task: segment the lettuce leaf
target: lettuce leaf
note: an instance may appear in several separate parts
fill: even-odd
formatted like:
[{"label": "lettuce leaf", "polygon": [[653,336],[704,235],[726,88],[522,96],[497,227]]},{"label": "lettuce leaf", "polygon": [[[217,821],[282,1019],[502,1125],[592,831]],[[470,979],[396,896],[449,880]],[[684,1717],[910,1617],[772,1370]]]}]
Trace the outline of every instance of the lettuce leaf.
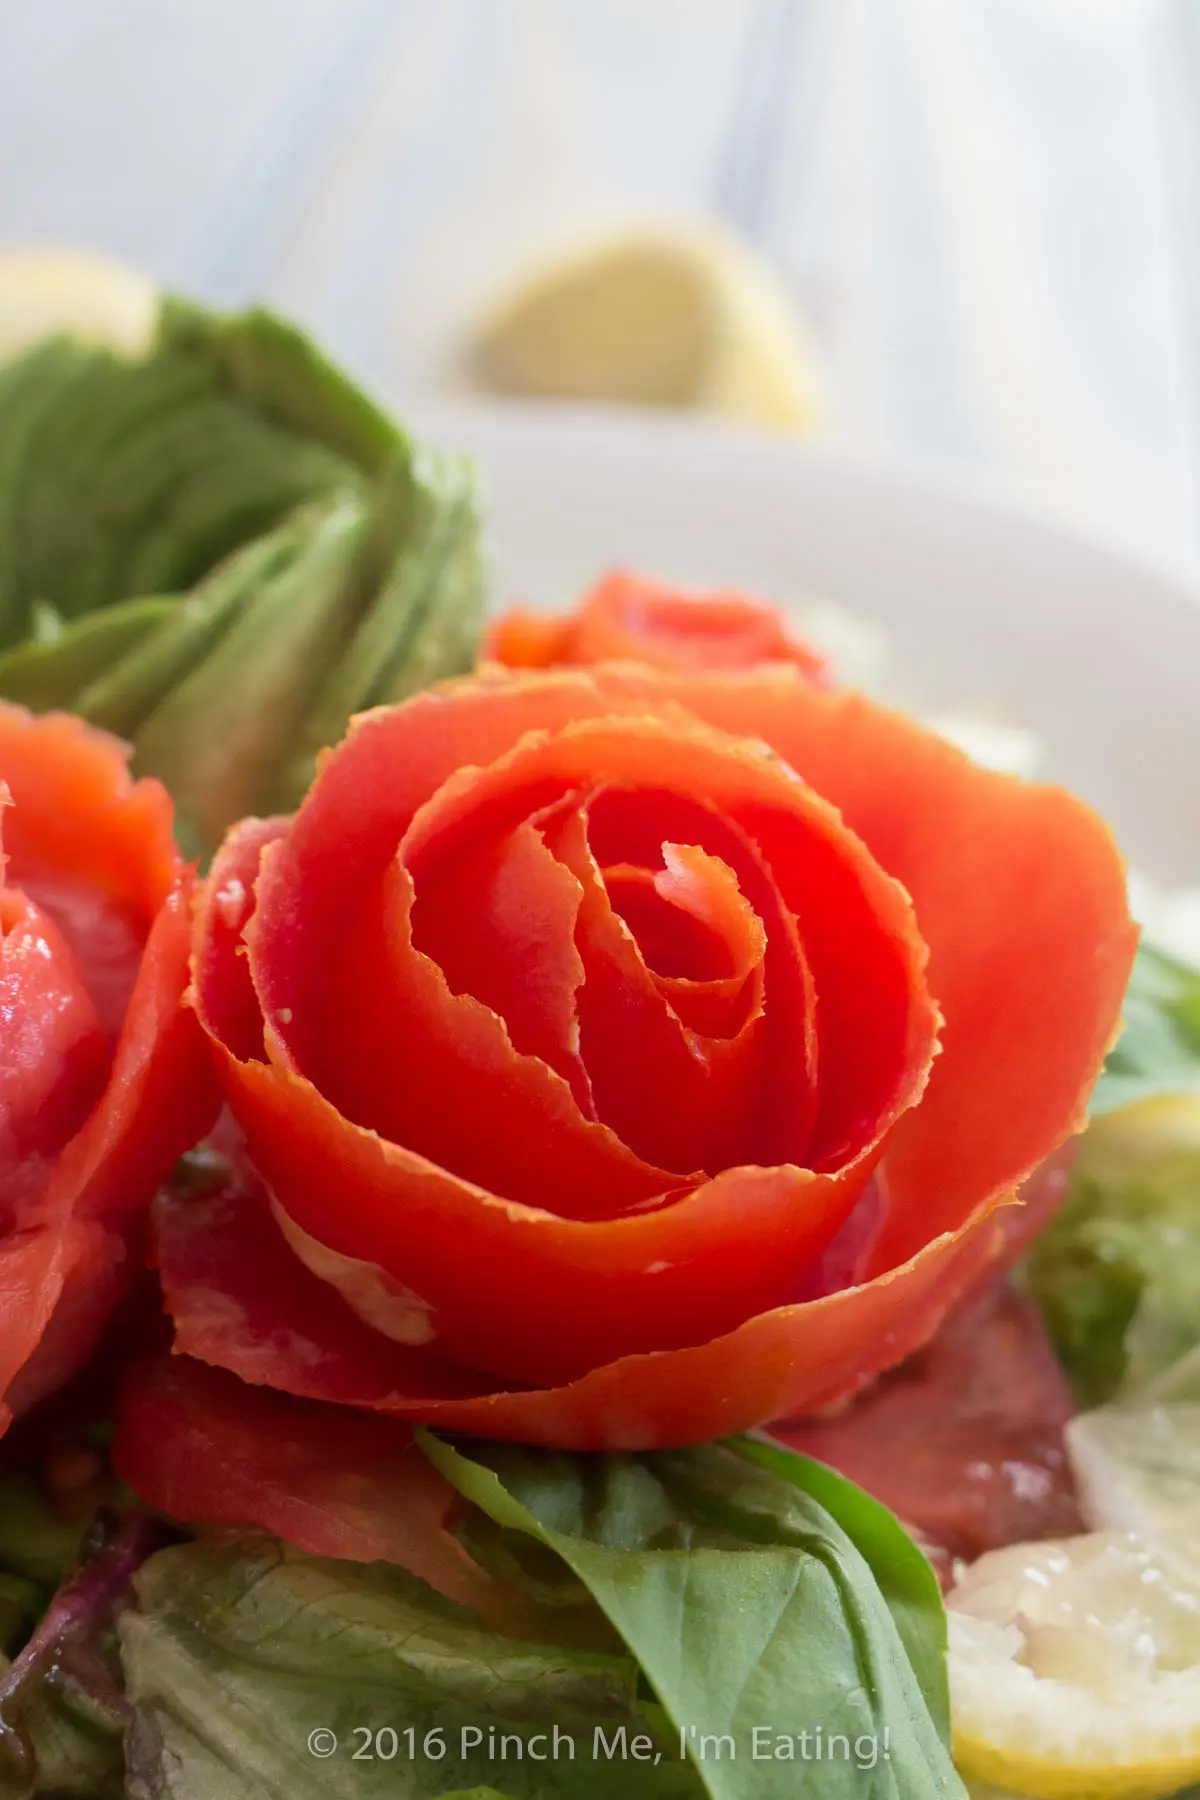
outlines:
[{"label": "lettuce leaf", "polygon": [[[801,1732],[847,1748],[806,1768],[803,1779],[827,1800],[862,1795],[868,1760],[870,1791],[882,1800],[919,1800],[964,1792],[947,1750],[943,1611],[932,1572],[920,1571],[897,1542],[899,1526],[830,1472],[778,1447],[708,1445],[671,1455],[578,1457],[497,1444],[471,1445],[468,1453],[423,1433],[422,1444],[438,1468],[497,1523],[550,1545],[583,1582],[628,1646],[711,1800],[775,1800],[782,1774],[774,1755],[789,1744],[795,1761]],[[872,1565],[880,1570],[903,1620],[903,1634]],[[931,1683],[923,1694],[917,1670]]]},{"label": "lettuce leaf", "polygon": [[66,1516],[54,1510],[29,1476],[15,1473],[0,1477],[0,1571],[28,1581],[48,1593],[56,1587],[79,1556],[91,1517]]},{"label": "lettuce leaf", "polygon": [[1189,1101],[1156,1100],[1096,1122],[1086,1134],[1066,1204],[1030,1249],[1021,1278],[1040,1308],[1081,1407],[1097,1406],[1122,1391],[1136,1390],[1184,1357],[1200,1340],[1200,1116]]},{"label": "lettuce leaf", "polygon": [[351,715],[471,667],[482,622],[484,584],[478,497],[470,464],[414,443],[293,328],[262,310],[230,318],[168,300],[153,352],[136,360],[64,340],[49,341],[0,371],[0,696],[37,708],[64,707],[134,741],[136,771],[160,776],[175,793],[188,853],[207,853],[233,818],[294,808],[312,777],[315,754],[343,734]]},{"label": "lettuce leaf", "polygon": [[[364,480],[357,467],[317,438],[299,435],[261,413],[195,340],[180,343],[169,322],[153,355],[132,361],[108,350],[49,342],[0,373],[0,461],[7,478],[0,546],[0,641],[9,646],[27,638],[34,601],[48,601],[66,621],[125,598],[181,592],[234,548],[273,526],[302,502]],[[18,385],[27,402],[22,410],[8,406],[9,391]]]},{"label": "lettuce leaf", "polygon": [[1144,941],[1138,949],[1124,1004],[1124,1028],[1103,1069],[1089,1106],[1093,1118],[1139,1101],[1158,1096],[1200,1092],[1200,973]]},{"label": "lettuce leaf", "polygon": [[664,1753],[660,1762],[595,1753],[597,1729],[606,1743],[651,1737],[639,1708],[637,1667],[628,1657],[519,1643],[499,1637],[400,1569],[312,1558],[263,1535],[172,1547],[147,1561],[136,1578],[137,1606],[120,1620],[122,1657],[133,1718],[126,1785],[130,1800],[390,1800],[499,1789],[512,1800],[695,1800],[698,1790],[687,1765]]},{"label": "lettuce leaf", "polygon": [[145,1514],[100,1519],[90,1533],[80,1561],[63,1580],[27,1644],[0,1677],[0,1793],[27,1796],[79,1796],[81,1800],[120,1800],[124,1792],[124,1736],[130,1718],[121,1680],[116,1631],[117,1616],[130,1599],[132,1575],[154,1545],[156,1529]]}]

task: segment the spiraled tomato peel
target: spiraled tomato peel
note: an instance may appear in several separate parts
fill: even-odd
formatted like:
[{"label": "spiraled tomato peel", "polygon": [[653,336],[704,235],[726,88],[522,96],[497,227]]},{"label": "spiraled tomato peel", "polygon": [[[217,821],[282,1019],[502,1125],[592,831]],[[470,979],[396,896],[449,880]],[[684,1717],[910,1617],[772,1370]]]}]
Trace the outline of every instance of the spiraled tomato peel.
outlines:
[{"label": "spiraled tomato peel", "polygon": [[514,608],[491,628],[484,654],[515,668],[546,668],[554,665],[633,660],[659,668],[728,671],[779,661],[793,666],[815,685],[826,685],[830,675],[824,659],[810,646],[788,636],[778,609],[743,594],[688,592],[623,571],[604,576],[582,599],[576,611],[565,619],[546,618]]},{"label": "spiraled tomato peel", "polygon": [[[693,1441],[836,1400],[928,1339],[947,1309],[1002,1251],[997,1219],[1025,1174],[1073,1129],[1115,1025],[1133,946],[1119,859],[1102,824],[1071,797],[989,775],[913,723],[851,696],[820,692],[793,670],[769,667],[739,676],[661,674],[624,664],[578,674],[482,676],[363,719],[325,766],[300,812],[262,851],[249,922],[223,939],[202,924],[196,950],[195,1000],[217,1049],[224,1084],[287,1234],[264,1212],[245,1243],[248,1214],[220,1238],[217,1291],[238,1290],[244,1331],[206,1331],[203,1287],[163,1250],[163,1273],[181,1347],[280,1387],[461,1429],[589,1448]],[[458,878],[535,821],[542,846],[602,805],[585,836],[599,888],[630,904],[628,870],[662,871],[664,843],[691,846],[727,865],[765,929],[763,1018],[803,1030],[803,1013],[769,977],[788,925],[773,931],[731,851],[671,826],[651,791],[686,812],[709,806],[768,868],[811,978],[816,1092],[800,1166],[728,1166],[703,1179],[688,1138],[634,1160],[650,1187],[611,1185],[600,1155],[576,1191],[554,1193],[555,1158],[536,1170],[529,1119],[551,1117],[514,1073],[537,1059],[585,1164],[589,1124],[621,1146],[595,1082],[590,1097],[508,1033],[564,1048],[563,995],[520,1004],[500,979],[478,998],[444,924],[421,926],[421,879],[466,923],[470,888]],[[573,911],[573,893],[526,836],[528,908],[516,885],[483,928],[489,944],[533,944]],[[878,1164],[880,1202],[847,1286],[827,1293],[818,1271]],[[577,915],[572,941],[538,964],[568,983],[588,962]],[[781,1079],[782,1038],[762,1084],[805,1108],[800,1083]],[[643,947],[623,920],[651,983],[652,920]],[[443,943],[456,980],[419,946]],[[619,984],[612,985],[608,1031],[618,1041]],[[1055,868],[1036,894],[1032,874],[1049,857]],[[963,1119],[982,1135],[972,1160]],[[538,894],[536,864],[558,892]],[[940,1011],[945,1051],[932,1062]],[[398,1093],[389,1066],[415,1085]]]}]

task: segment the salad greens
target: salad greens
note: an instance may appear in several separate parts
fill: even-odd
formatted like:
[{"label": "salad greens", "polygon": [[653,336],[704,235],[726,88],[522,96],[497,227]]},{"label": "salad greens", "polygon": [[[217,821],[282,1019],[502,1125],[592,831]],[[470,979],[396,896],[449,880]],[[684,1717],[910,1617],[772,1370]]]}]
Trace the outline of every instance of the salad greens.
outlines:
[{"label": "salad greens", "polygon": [[90,1522],[90,1517],[59,1516],[27,1475],[13,1473],[0,1476],[0,1572],[29,1582],[49,1594],[59,1583],[77,1559]]},{"label": "salad greens", "polygon": [[168,300],[152,353],[137,360],[65,339],[47,341],[0,371],[0,695],[40,710],[64,707],[135,742],[135,771],[159,775],[174,791],[187,850],[209,852],[234,817],[293,808],[311,778],[316,751],[341,737],[351,715],[471,667],[484,610],[481,538],[475,480],[466,459],[418,446],[324,359],[300,332],[264,311],[228,318]]},{"label": "salad greens", "polygon": [[1138,949],[1124,1003],[1124,1030],[1107,1060],[1089,1105],[1093,1118],[1136,1102],[1158,1096],[1200,1093],[1200,972],[1144,941]]},{"label": "salad greens", "polygon": [[[87,1546],[0,1686],[0,1795],[82,1795],[97,1800],[318,1800],[492,1792],[523,1800],[774,1800],[782,1782],[835,1799],[868,1791],[884,1800],[963,1795],[949,1757],[944,1612],[931,1567],[887,1511],[832,1472],[763,1439],[647,1456],[580,1456],[481,1443],[464,1452],[425,1433],[423,1448],[464,1494],[463,1541],[488,1544],[541,1610],[544,1642],[505,1638],[401,1568],[312,1557],[257,1531],[167,1546],[146,1515],[127,1515]],[[40,1600],[21,1614],[25,1631]]]},{"label": "salad greens", "polygon": [[1200,1148],[1168,1152],[1140,1167],[1124,1167],[1119,1158],[1107,1159],[1096,1145],[1086,1145],[1065,1207],[1032,1247],[1024,1273],[1028,1290],[1041,1307],[1053,1341],[1082,1405],[1098,1405],[1124,1388],[1140,1386],[1183,1356],[1200,1338]]},{"label": "salad greens", "polygon": [[423,1433],[422,1443],[438,1468],[497,1523],[550,1545],[578,1576],[636,1658],[680,1748],[687,1751],[711,1800],[770,1799],[779,1789],[781,1760],[803,1761],[801,1733],[839,1743],[839,1754],[815,1760],[822,1795],[860,1794],[868,1765],[873,1794],[896,1797],[962,1793],[949,1753],[942,1606],[933,1573],[882,1508],[824,1469],[778,1447],[706,1445],[667,1455],[581,1457],[487,1443],[463,1452]]},{"label": "salad greens", "polygon": [[122,1517],[101,1515],[87,1538],[79,1563],[66,1575],[27,1643],[0,1676],[0,1793],[7,1796],[76,1795],[85,1800],[119,1800],[125,1791],[125,1732],[130,1716],[120,1668],[116,1620],[131,1598],[131,1578],[154,1545],[157,1531],[147,1514],[132,1513]]},{"label": "salad greens", "polygon": [[1030,1248],[1022,1278],[1045,1318],[1053,1341],[1082,1406],[1101,1404],[1122,1390],[1141,1387],[1200,1342],[1200,1100],[1190,1097],[1200,1089],[1200,974],[1145,943],[1139,949],[1125,1005],[1126,1027],[1102,1074],[1066,1204]]},{"label": "salad greens", "polygon": [[593,1754],[597,1730],[608,1743],[650,1736],[637,1704],[637,1667],[627,1655],[575,1651],[504,1640],[400,1569],[316,1559],[259,1536],[169,1548],[146,1563],[136,1580],[138,1607],[121,1621],[122,1655],[136,1723],[131,1740],[129,1794],[136,1800],[296,1800],[406,1795],[432,1797],[498,1783],[515,1800],[528,1796],[683,1797],[698,1792],[688,1767],[664,1753],[661,1763]]},{"label": "salad greens", "polygon": [[1027,1253],[1021,1274],[1026,1289],[1038,1304],[1081,1407],[1101,1404],[1124,1390],[1138,1390],[1200,1342],[1200,973],[1144,942],[1138,952],[1124,1008],[1126,1026],[1107,1062],[1092,1102],[1093,1123],[1083,1138],[1067,1202]]}]

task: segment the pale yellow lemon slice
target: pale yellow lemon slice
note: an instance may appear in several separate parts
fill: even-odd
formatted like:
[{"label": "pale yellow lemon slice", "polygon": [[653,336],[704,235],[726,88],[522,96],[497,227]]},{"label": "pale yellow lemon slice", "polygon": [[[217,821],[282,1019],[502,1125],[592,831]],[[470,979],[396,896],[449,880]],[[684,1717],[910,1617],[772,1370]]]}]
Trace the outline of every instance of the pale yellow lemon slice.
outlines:
[{"label": "pale yellow lemon slice", "polygon": [[1056,1543],[1026,1544],[990,1553],[971,1566],[948,1597],[951,1689],[956,1762],[969,1779],[1042,1800],[1164,1800],[1200,1777],[1200,1584],[1136,1533],[1101,1531]]},{"label": "pale yellow lemon slice", "polygon": [[538,267],[498,302],[479,328],[470,350],[470,366],[479,384],[500,393],[700,409],[790,430],[811,430],[821,415],[817,362],[805,326],[766,266],[735,238],[715,228],[685,232],[647,229],[599,240]]},{"label": "pale yellow lemon slice", "polygon": [[0,364],[11,360],[41,339],[61,332],[135,354],[148,347],[155,327],[159,297],[155,284],[141,272],[94,252],[63,248],[0,248]]}]

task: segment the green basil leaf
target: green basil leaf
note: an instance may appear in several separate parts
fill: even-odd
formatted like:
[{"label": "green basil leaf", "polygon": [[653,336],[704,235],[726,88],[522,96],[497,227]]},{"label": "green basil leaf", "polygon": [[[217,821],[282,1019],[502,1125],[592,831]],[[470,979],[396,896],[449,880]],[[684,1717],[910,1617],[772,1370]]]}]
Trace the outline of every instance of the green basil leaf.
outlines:
[{"label": "green basil leaf", "polygon": [[[872,1567],[828,1509],[798,1482],[721,1445],[650,1456],[573,1456],[495,1444],[471,1445],[469,1454],[423,1432],[425,1452],[460,1491],[502,1526],[530,1534],[552,1547],[588,1588],[636,1659],[712,1800],[774,1800],[782,1783],[804,1783],[824,1800],[862,1796],[865,1779],[879,1800],[921,1800],[964,1792]],[[860,1530],[884,1563],[886,1533],[867,1509]],[[830,1484],[828,1498],[844,1507],[841,1492]],[[945,1688],[939,1680],[933,1703],[941,1708]],[[915,1594],[911,1576],[892,1581]]]},{"label": "green basil leaf", "polygon": [[946,1746],[951,1742],[945,1611],[933,1566],[894,1516],[883,1504],[827,1465],[768,1441],[750,1437],[730,1441],[730,1449],[811,1495],[840,1526],[869,1567],[888,1608],[931,1715]]},{"label": "green basil leaf", "polygon": [[[135,1722],[130,1738],[127,1792],[131,1800],[424,1800],[499,1790],[511,1800],[698,1800],[689,1767],[655,1745],[637,1703],[637,1668],[627,1657],[505,1640],[398,1568],[312,1558],[261,1535],[174,1546],[145,1562],[136,1580],[137,1607],[121,1619],[122,1659]],[[597,1754],[597,1732],[605,1744],[625,1744],[627,1753]]]}]

